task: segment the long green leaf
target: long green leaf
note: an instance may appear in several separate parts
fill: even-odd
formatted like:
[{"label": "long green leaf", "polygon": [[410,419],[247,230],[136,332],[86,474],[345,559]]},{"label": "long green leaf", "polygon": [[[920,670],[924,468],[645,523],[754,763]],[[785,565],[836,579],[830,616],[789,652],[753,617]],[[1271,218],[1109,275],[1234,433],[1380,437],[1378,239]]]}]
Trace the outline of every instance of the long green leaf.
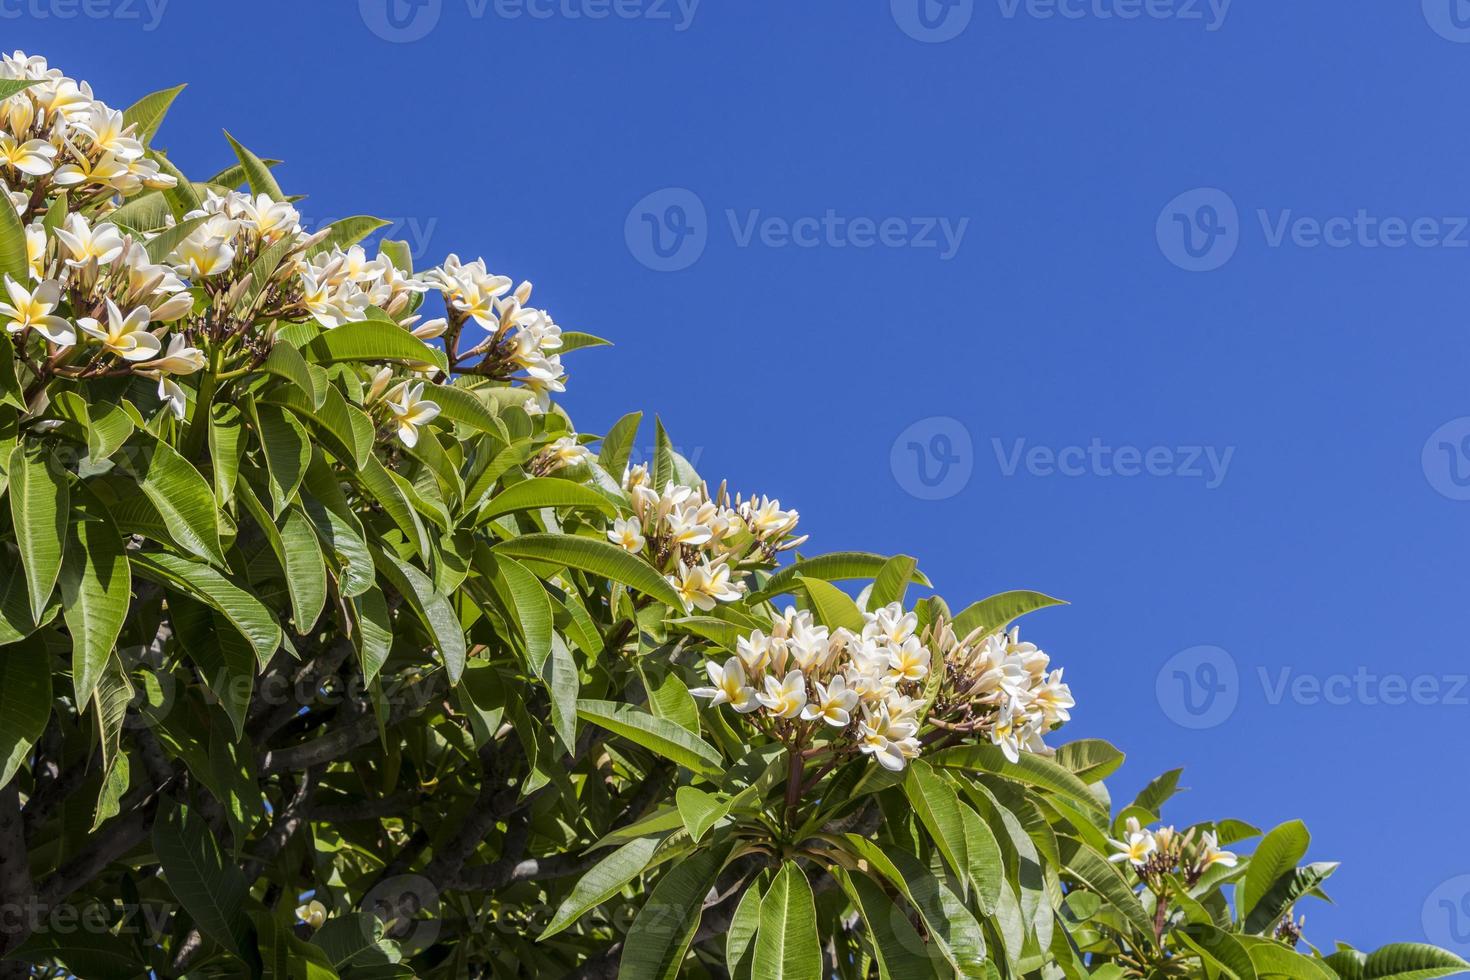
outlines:
[{"label": "long green leaf", "polygon": [[44,641],[36,636],[17,643],[0,648],[0,787],[6,786],[29,755],[33,745],[43,732],[50,717],[52,700],[51,659]]},{"label": "long green leaf", "polygon": [[479,514],[480,523],[517,511],[538,509],[543,507],[592,509],[609,516],[616,514],[616,509],[608,498],[586,487],[567,480],[552,478],[533,478],[514,485],[489,500]]},{"label": "long green leaf", "polygon": [[220,519],[212,489],[197,469],[166,443],[140,432],[145,442],[135,450],[132,443],[124,448],[125,457],[141,489],[162,517],[174,541],[191,554],[219,566],[225,565],[219,532]]},{"label": "long green leaf", "polygon": [[577,702],[577,713],[582,719],[598,725],[697,773],[711,775],[719,773],[724,767],[723,759],[715,749],[697,736],[671,721],[657,718],[647,712],[626,703],[583,699]]},{"label": "long green leaf", "polygon": [[704,900],[724,865],[729,846],[697,851],[688,859],[674,863],[658,882],[634,921],[625,940],[618,974],[619,980],[672,980],[677,977],[701,918]]},{"label": "long green leaf", "polygon": [[816,930],[816,914],[813,893],[804,873],[794,861],[786,861],[762,899],[752,972],[754,980],[820,980],[822,973],[822,956]]},{"label": "long green leaf", "polygon": [[89,701],[126,620],[131,599],[131,570],[119,532],[110,521],[83,521],[72,525],[60,576],[63,615],[73,642],[72,674],[77,705],[85,706]]},{"label": "long green leaf", "polygon": [[621,890],[623,886],[643,873],[661,842],[662,837],[643,837],[631,841],[614,851],[586,872],[558,907],[551,921],[536,940],[541,942],[569,927],[590,910],[606,901]]},{"label": "long green leaf", "polygon": [[669,583],[647,562],[626,552],[606,541],[563,534],[540,533],[520,536],[495,544],[492,549],[498,554],[505,554],[511,557],[562,565],[606,577],[652,597],[675,609],[682,609],[682,600]]},{"label": "long green leaf", "polygon": [[[303,351],[308,360],[323,364],[345,361],[380,361],[445,367],[443,352],[429,346],[394,321],[371,319],[344,325],[325,331],[307,344]],[[426,391],[426,398],[433,393]]]},{"label": "long green leaf", "polygon": [[1240,921],[1246,921],[1257,903],[1281,876],[1294,869],[1305,854],[1310,842],[1310,834],[1301,820],[1293,820],[1277,826],[1264,837],[1252,856],[1244,878],[1236,887],[1237,913]]},{"label": "long green leaf", "polygon": [[242,145],[227,131],[225,134],[239,160],[251,192],[256,195],[267,194],[275,201],[283,201],[285,196],[268,167],[261,159]]},{"label": "long green leaf", "polygon": [[228,950],[242,952],[250,927],[243,910],[248,889],[242,872],[231,862],[226,862],[203,819],[182,803],[167,810],[154,824],[153,845],[170,890],[203,934]]},{"label": "long green leaf", "polygon": [[175,87],[154,92],[138,100],[124,112],[124,124],[136,126],[134,136],[146,145],[157,132],[173,102],[186,86],[180,85]]},{"label": "long green leaf", "polygon": [[18,283],[26,284],[29,280],[29,262],[24,225],[8,195],[0,195],[0,281],[7,275]]},{"label": "long green leaf", "polygon": [[249,592],[232,582],[215,569],[201,563],[163,552],[133,552],[129,557],[135,569],[149,579],[177,589],[219,610],[249,641],[262,668],[269,660],[282,643],[282,632],[272,612]]},{"label": "long green leaf", "polygon": [[[797,576],[833,581],[875,578],[883,569],[889,559],[880,555],[858,552],[837,552],[795,562],[772,575],[756,593],[751,596],[749,601],[756,602],[789,592],[798,586]],[[911,575],[911,582],[926,587],[931,584],[924,575],[916,570]]]},{"label": "long green leaf", "polygon": [[1063,601],[1034,591],[1019,590],[999,594],[976,602],[957,615],[954,620],[954,629],[957,636],[963,638],[978,628],[987,634],[1006,626],[1022,615],[1046,607],[1067,604]]},{"label": "long green leaf", "polygon": [[70,506],[70,491],[67,476],[51,453],[20,443],[11,452],[8,466],[11,515],[26,577],[30,607],[34,621],[39,620],[55,587],[61,570]]}]

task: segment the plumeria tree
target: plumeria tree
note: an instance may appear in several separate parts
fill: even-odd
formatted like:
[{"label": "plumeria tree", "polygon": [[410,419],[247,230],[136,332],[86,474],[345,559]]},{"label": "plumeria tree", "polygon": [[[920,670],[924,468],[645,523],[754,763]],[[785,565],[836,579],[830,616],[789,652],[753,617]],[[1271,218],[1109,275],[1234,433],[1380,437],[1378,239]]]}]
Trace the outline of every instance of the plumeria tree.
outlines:
[{"label": "plumeria tree", "polygon": [[402,243],[361,246],[384,223],[358,216],[309,232],[266,161],[230,139],[230,165],[201,181],[187,178],[153,141],[177,89],[151,94],[120,112],[41,59],[18,52],[0,62],[0,550],[0,975],[102,978],[670,977],[849,978],[1431,978],[1467,968],[1447,951],[1406,943],[1368,954],[1306,943],[1297,904],[1322,893],[1335,864],[1306,863],[1307,830],[1293,822],[1266,833],[1232,818],[1179,829],[1159,825],[1177,771],[1115,808],[1104,785],[1123,755],[1100,740],[1061,740],[1075,702],[1059,668],[1012,624],[1058,601],[1026,590],[950,606],[908,556],[809,552],[795,511],[768,497],[711,490],[654,422],[652,459],[629,466],[642,417],[634,412],[599,436],[580,435],[552,397],[565,387],[562,357],[604,341],[562,328],[532,301],[532,287],[455,257],[418,271]]}]

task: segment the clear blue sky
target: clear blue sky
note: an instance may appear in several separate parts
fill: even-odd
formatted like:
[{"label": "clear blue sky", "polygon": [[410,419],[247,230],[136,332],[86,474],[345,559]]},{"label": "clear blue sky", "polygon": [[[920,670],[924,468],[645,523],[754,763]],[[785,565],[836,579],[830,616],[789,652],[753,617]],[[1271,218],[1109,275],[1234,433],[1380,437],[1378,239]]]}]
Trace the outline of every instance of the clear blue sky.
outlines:
[{"label": "clear blue sky", "polygon": [[1015,586],[1043,589],[1074,604],[1037,615],[1025,631],[1063,663],[1080,703],[1069,735],[1109,737],[1130,755],[1114,795],[1128,796],[1159,770],[1185,764],[1189,792],[1168,812],[1177,822],[1234,815],[1266,826],[1299,815],[1314,830],[1313,858],[1347,862],[1330,886],[1339,906],[1310,905],[1307,936],[1322,944],[1452,937],[1441,899],[1458,906],[1470,868],[1464,748],[1470,725],[1466,543],[1470,464],[1470,417],[1466,285],[1470,280],[1470,138],[1458,103],[1470,77],[1470,18],[1446,1],[1375,3],[1176,0],[925,0],[680,3],[672,0],[438,0],[388,16],[383,1],[0,0],[4,46],[45,54],[118,106],[165,84],[191,83],[158,141],[196,177],[229,162],[222,124],[260,154],[288,158],[279,174],[315,222],[368,210],[397,220],[428,257],[484,254],[495,271],[529,279],[561,325],[613,338],[617,348],[570,355],[569,409],[586,431],[601,431],[627,409],[657,410],[702,472],[799,507],[815,548],[910,551],[956,604]]}]

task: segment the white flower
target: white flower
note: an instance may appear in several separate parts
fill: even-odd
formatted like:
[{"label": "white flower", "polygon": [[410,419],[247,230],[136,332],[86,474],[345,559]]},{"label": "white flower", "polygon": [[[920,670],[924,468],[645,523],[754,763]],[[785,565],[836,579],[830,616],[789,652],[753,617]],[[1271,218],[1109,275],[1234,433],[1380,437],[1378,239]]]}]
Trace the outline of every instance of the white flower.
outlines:
[{"label": "white flower", "polygon": [[422,382],[411,386],[407,381],[399,385],[387,403],[397,421],[397,432],[401,441],[410,448],[416,446],[418,439],[418,428],[428,424],[440,414],[439,404],[421,397],[425,386]]},{"label": "white flower", "polygon": [[75,129],[89,137],[93,145],[93,149],[108,153],[125,162],[132,162],[143,156],[144,145],[130,134],[132,127],[125,125],[124,114],[99,103],[93,103],[85,116],[72,122]]},{"label": "white flower", "polygon": [[920,747],[916,737],[917,725],[911,721],[894,720],[887,705],[880,705],[876,713],[866,709],[864,718],[859,724],[859,744],[861,752],[872,755],[886,770],[902,771],[910,759],[918,756]]},{"label": "white flower", "polygon": [[415,337],[424,340],[434,339],[443,335],[447,330],[448,322],[446,318],[435,318],[416,325],[411,332]]},{"label": "white flower", "polygon": [[81,318],[76,322],[84,333],[101,342],[108,351],[130,362],[146,361],[156,356],[161,348],[160,341],[147,330],[151,320],[151,313],[146,306],[135,307],[125,317],[112,299],[107,299],[107,323],[105,327],[93,318]]},{"label": "white flower", "polygon": [[169,377],[159,373],[157,394],[160,399],[176,418],[181,420],[186,416],[187,398],[184,389]]},{"label": "white flower", "polygon": [[1228,868],[1234,868],[1238,862],[1238,857],[1234,853],[1219,849],[1217,835],[1209,831],[1202,833],[1200,848],[1201,868],[1208,868],[1217,863]]},{"label": "white flower", "polygon": [[3,281],[10,302],[0,302],[0,317],[10,318],[5,328],[12,333],[18,333],[26,329],[34,329],[53,343],[68,346],[76,343],[76,332],[69,322],[53,313],[62,298],[60,284],[54,280],[41,283],[33,290],[28,290],[7,275]]},{"label": "white flower", "polygon": [[27,259],[32,278],[43,278],[45,269],[44,265],[48,242],[45,227],[38,221],[27,226],[25,230],[27,251]]},{"label": "white flower", "polygon": [[1115,863],[1129,862],[1136,867],[1142,867],[1157,850],[1157,843],[1152,834],[1145,830],[1131,830],[1126,837],[1126,841],[1109,839],[1109,843],[1120,852],[1109,856],[1109,861]]},{"label": "white flower", "polygon": [[203,352],[196,348],[187,346],[184,336],[176,333],[169,338],[169,346],[162,356],[152,361],[148,366],[150,370],[177,375],[192,374],[204,368],[206,361]]},{"label": "white flower", "polygon": [[591,459],[592,455],[588,449],[578,441],[575,433],[559,438],[552,443],[546,448],[547,459],[552,463],[554,468],[559,468],[573,466]]},{"label": "white flower", "polygon": [[56,150],[48,143],[42,140],[34,139],[21,143],[8,133],[0,133],[0,164],[30,176],[41,176],[51,173],[54,167]]},{"label": "white flower", "polygon": [[713,567],[705,561],[691,568],[680,562],[678,575],[668,577],[685,604],[686,609],[693,607],[705,611],[713,610],[719,601],[737,601],[743,594],[736,585],[730,582],[730,570],[723,564]]},{"label": "white flower", "polygon": [[175,262],[181,273],[192,278],[206,278],[229,270],[235,258],[235,249],[228,239],[202,233],[207,231],[207,224],[185,239],[176,247],[174,255]]},{"label": "white flower", "polygon": [[792,670],[779,682],[773,675],[764,678],[765,691],[756,695],[760,705],[779,718],[793,718],[800,714],[807,701],[804,676],[801,670]]},{"label": "white flower", "polygon": [[749,713],[761,706],[754,689],[746,684],[746,674],[739,659],[731,656],[723,666],[713,661],[705,663],[706,671],[713,687],[694,688],[690,692],[693,696],[711,698],[711,707],[727,703],[740,713]]},{"label": "white flower", "polygon": [[922,645],[917,637],[911,636],[900,645],[888,647],[889,666],[899,680],[912,681],[920,680],[928,675],[931,656],[929,650]]},{"label": "white flower", "polygon": [[641,552],[645,546],[646,541],[642,533],[641,523],[635,518],[626,518],[614,520],[613,529],[607,532],[608,540],[634,555]]},{"label": "white flower", "polygon": [[666,519],[671,541],[678,544],[700,545],[710,540],[711,532],[710,527],[698,522],[695,509],[691,508],[681,511],[675,511],[668,514]]},{"label": "white flower", "polygon": [[805,706],[800,716],[805,720],[814,720],[819,718],[828,725],[839,728],[844,728],[851,722],[851,713],[858,703],[858,693],[848,689],[844,677],[839,675],[831,680],[830,684],[825,685],[819,682],[815,682],[816,699]]},{"label": "white flower", "polygon": [[81,215],[71,214],[67,219],[65,227],[56,229],[56,234],[68,253],[67,264],[74,268],[84,268],[94,262],[100,265],[109,264],[123,253],[124,242],[116,226],[109,223],[99,224],[93,229]]}]

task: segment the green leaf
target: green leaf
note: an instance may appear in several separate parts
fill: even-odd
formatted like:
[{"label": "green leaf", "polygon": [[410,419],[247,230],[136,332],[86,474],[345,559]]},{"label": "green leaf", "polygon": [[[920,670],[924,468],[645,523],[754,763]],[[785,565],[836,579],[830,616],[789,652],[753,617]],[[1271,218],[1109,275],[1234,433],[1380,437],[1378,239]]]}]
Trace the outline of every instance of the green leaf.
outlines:
[{"label": "green leaf", "polygon": [[181,647],[221,706],[233,726],[236,738],[242,737],[259,659],[249,641],[224,615],[207,604],[185,596],[170,597],[169,615]]},{"label": "green leaf", "polygon": [[202,215],[178,223],[161,231],[147,243],[145,250],[150,260],[155,263],[163,263],[176,247],[211,218]]},{"label": "green leaf", "polygon": [[2,278],[7,275],[21,285],[30,282],[29,262],[24,225],[8,195],[0,195],[0,240],[0,283],[4,283]]},{"label": "green leaf", "polygon": [[631,841],[609,854],[585,873],[558,907],[551,921],[536,941],[541,942],[569,927],[589,911],[618,893],[626,884],[639,876],[648,865],[663,837],[643,837]]},{"label": "green leaf", "polygon": [[603,438],[599,458],[599,465],[616,480],[620,480],[625,469],[637,434],[643,412],[632,412],[621,418],[608,432]]},{"label": "green leaf", "polygon": [[863,874],[851,874],[838,867],[833,872],[866,926],[873,943],[881,980],[906,980],[912,978],[942,975],[927,954],[927,945],[910,923],[908,916],[893,903],[876,882]]},{"label": "green leaf", "polygon": [[1340,866],[1335,862],[1316,862],[1300,868],[1294,868],[1282,874],[1256,902],[1245,922],[1244,930],[1249,933],[1266,933],[1275,927],[1298,899],[1320,886]]},{"label": "green leaf", "polygon": [[453,607],[447,598],[435,589],[432,581],[423,571],[387,551],[373,550],[377,568],[409,602],[427,626],[445,666],[451,684],[457,684],[464,670],[467,653],[463,629]]},{"label": "green leaf", "polygon": [[688,785],[677,788],[675,795],[676,804],[682,821],[692,841],[698,843],[711,828],[728,813],[733,802],[733,798],[717,796]]},{"label": "green leaf", "polygon": [[909,584],[917,568],[917,561],[912,556],[900,555],[887,560],[874,582],[868,601],[868,610],[877,610],[895,602],[902,604]]},{"label": "green leaf", "polygon": [[274,405],[262,403],[252,405],[258,425],[257,432],[267,465],[273,517],[278,518],[294,499],[311,459],[311,443],[304,426],[291,414]]},{"label": "green leaf", "polygon": [[1398,943],[1385,946],[1365,957],[1356,951],[1341,951],[1325,958],[1324,963],[1336,971],[1345,980],[1425,980],[1457,974],[1470,969],[1470,964],[1452,953],[1426,944],[1410,943]]},{"label": "green leaf", "polygon": [[954,628],[956,636],[963,639],[979,628],[984,636],[1005,627],[1024,614],[1046,607],[1067,604],[1063,601],[1034,591],[1019,590],[1002,593],[976,602],[954,617]]},{"label": "green leaf", "polygon": [[353,604],[357,627],[354,636],[362,666],[365,684],[371,685],[390,655],[393,639],[391,615],[382,591],[375,586],[348,600]]},{"label": "green leaf", "polygon": [[129,556],[135,569],[149,579],[179,590],[219,610],[250,643],[261,666],[265,666],[282,643],[282,632],[272,612],[256,598],[211,567],[185,558],[162,552],[134,553]]},{"label": "green leaf", "polygon": [[675,609],[683,609],[682,600],[669,583],[647,562],[606,541],[563,534],[539,533],[525,535],[500,542],[493,546],[494,552],[516,558],[562,565],[605,577],[643,593]]},{"label": "green leaf", "polygon": [[313,410],[321,409],[326,393],[326,385],[318,383],[305,359],[297,348],[288,343],[278,343],[272,346],[270,353],[259,369],[289,382],[303,395],[307,398]]},{"label": "green leaf", "polygon": [[1098,782],[1118,769],[1124,761],[1124,754],[1108,742],[1098,739],[1082,739],[1059,747],[1056,754],[1056,762],[1089,785]]},{"label": "green leaf", "polygon": [[226,564],[219,538],[220,519],[212,489],[195,467],[169,445],[141,432],[142,446],[125,446],[125,458],[141,489],[160,514],[177,544],[191,554],[219,566]]},{"label": "green leaf", "polygon": [[298,507],[292,507],[287,510],[279,528],[279,538],[282,549],[282,558],[297,632],[304,634],[317,622],[325,606],[327,595],[326,563],[312,523]]},{"label": "green leaf", "polygon": [[243,910],[248,889],[243,873],[231,862],[226,862],[203,819],[184,804],[177,804],[164,812],[155,822],[153,830],[153,848],[158,857],[170,890],[204,935],[229,950],[242,952],[250,927]]},{"label": "green leaf", "polygon": [[124,125],[136,125],[135,137],[146,145],[157,132],[173,102],[186,86],[180,85],[175,87],[154,92],[138,100],[124,112]]},{"label": "green leaf", "polygon": [[957,895],[921,862],[901,849],[886,847],[854,834],[845,834],[842,839],[847,848],[867,862],[870,874],[880,875],[899,891],[918,911],[941,954],[959,976],[967,978],[987,978],[985,941],[981,926]]},{"label": "green leaf", "polygon": [[411,366],[428,365],[442,368],[446,366],[443,352],[428,345],[392,320],[370,319],[340,326],[323,332],[306,345],[303,352],[309,361],[326,364],[348,361],[377,361],[405,363]]},{"label": "green leaf", "polygon": [[43,639],[33,637],[16,644],[0,647],[0,787],[7,785],[28,756],[34,743],[44,731],[50,716],[52,702],[51,659]]},{"label": "green leaf", "polygon": [[1277,826],[1264,837],[1252,856],[1244,878],[1236,886],[1236,902],[1239,921],[1247,922],[1256,904],[1279,878],[1295,868],[1305,854],[1310,842],[1310,834],[1301,820],[1293,820]]},{"label": "green leaf", "polygon": [[1157,817],[1161,812],[1163,804],[1178,792],[1178,785],[1183,769],[1175,769],[1164,773],[1152,780],[1136,797],[1132,805],[1141,808]]},{"label": "green leaf", "polygon": [[[888,559],[880,555],[857,552],[837,552],[795,562],[772,575],[756,593],[749,597],[748,603],[759,602],[791,591],[798,586],[797,577],[816,578],[831,582],[836,581],[873,578],[880,574]],[[931,583],[922,573],[915,571],[910,580],[919,586],[929,587]]]},{"label": "green leaf", "polygon": [[0,83],[0,100],[6,99],[39,83],[40,79],[2,79]]},{"label": "green leaf", "polygon": [[131,597],[131,571],[119,530],[109,521],[81,521],[72,525],[60,574],[63,615],[73,642],[72,674],[77,706],[86,705],[116,644],[128,614]]},{"label": "green leaf", "polygon": [[625,941],[618,974],[619,980],[673,980],[677,977],[701,918],[703,903],[724,865],[730,847],[726,846],[697,851],[687,859],[673,863],[654,888],[630,928]]},{"label": "green leaf", "polygon": [[715,749],[697,736],[671,721],[657,718],[647,712],[626,703],[584,699],[577,702],[577,713],[582,719],[598,725],[697,773],[705,775],[716,775],[724,769],[723,759]]},{"label": "green leaf", "polygon": [[95,461],[109,458],[125,443],[135,430],[135,425],[125,409],[113,403],[100,402],[88,405],[89,424],[87,434],[89,456]]},{"label": "green leaf", "polygon": [[1063,867],[1118,912],[1140,936],[1152,937],[1152,923],[1130,885],[1110,862],[1073,839],[1061,838],[1058,842]]},{"label": "green leaf", "polygon": [[861,635],[864,625],[864,617],[854,600],[839,588],[821,579],[798,577],[796,581],[806,592],[818,621],[833,630],[844,628]]},{"label": "green leaf", "polygon": [[532,673],[540,676],[551,651],[553,628],[553,611],[551,599],[543,583],[520,563],[504,555],[496,555],[487,548],[476,548],[476,557],[482,573],[497,579],[514,617],[525,647],[528,666]]},{"label": "green leaf", "polygon": [[554,729],[569,754],[576,751],[576,738],[577,705],[580,692],[580,679],[576,663],[568,646],[559,633],[551,636],[551,654],[544,662],[540,678],[550,694],[551,717]]},{"label": "green leaf", "polygon": [[814,896],[805,875],[794,861],[786,861],[762,899],[752,971],[753,980],[821,980],[823,960],[817,935]]},{"label": "green leaf", "polygon": [[954,789],[923,760],[915,760],[907,767],[903,787],[909,802],[953,872],[962,882],[968,879],[970,862],[966,840],[966,829],[961,812],[963,808]]},{"label": "green leaf", "polygon": [[440,407],[441,417],[464,425],[478,431],[490,434],[498,441],[504,437],[506,431],[487,402],[476,393],[450,384],[426,386],[425,397]]},{"label": "green leaf", "polygon": [[370,216],[358,215],[337,220],[328,226],[328,235],[311,248],[310,255],[330,251],[334,248],[346,249],[355,244],[359,243],[374,232],[388,226],[390,222]]},{"label": "green leaf", "polygon": [[265,194],[269,195],[273,201],[280,202],[285,200],[285,196],[268,167],[262,160],[242,146],[230,133],[224,132],[239,160],[252,194],[258,195]]},{"label": "green leaf", "polygon": [[578,508],[594,510],[609,516],[616,514],[616,509],[608,498],[587,487],[567,480],[554,478],[533,478],[513,485],[488,501],[479,514],[478,521],[482,523],[512,512],[539,509],[543,507],[564,508]]},{"label": "green leaf", "polygon": [[1190,923],[1176,930],[1172,933],[1197,952],[1208,965],[1220,971],[1222,977],[1231,980],[1257,980],[1257,975],[1250,954],[1236,937],[1212,925]]},{"label": "green leaf", "polygon": [[1282,977],[1291,980],[1339,980],[1338,976],[1319,960],[1299,953],[1274,940],[1253,937],[1235,936],[1236,941],[1246,949],[1258,977]]},{"label": "green leaf", "polygon": [[745,891],[736,907],[726,938],[725,952],[726,956],[725,965],[732,980],[750,980],[754,955],[754,943],[758,929],[762,896],[759,882],[753,882]]},{"label": "green leaf", "polygon": [[70,491],[67,475],[52,453],[20,443],[11,452],[8,466],[10,506],[15,534],[26,576],[30,608],[34,620],[39,620],[56,585],[61,568],[70,507]]},{"label": "green leaf", "polygon": [[928,757],[929,764],[938,767],[992,773],[1058,793],[1082,804],[1092,811],[1106,809],[1078,777],[1052,760],[1029,753],[1022,753],[1017,762],[1010,762],[997,746],[971,743],[942,750]]}]

